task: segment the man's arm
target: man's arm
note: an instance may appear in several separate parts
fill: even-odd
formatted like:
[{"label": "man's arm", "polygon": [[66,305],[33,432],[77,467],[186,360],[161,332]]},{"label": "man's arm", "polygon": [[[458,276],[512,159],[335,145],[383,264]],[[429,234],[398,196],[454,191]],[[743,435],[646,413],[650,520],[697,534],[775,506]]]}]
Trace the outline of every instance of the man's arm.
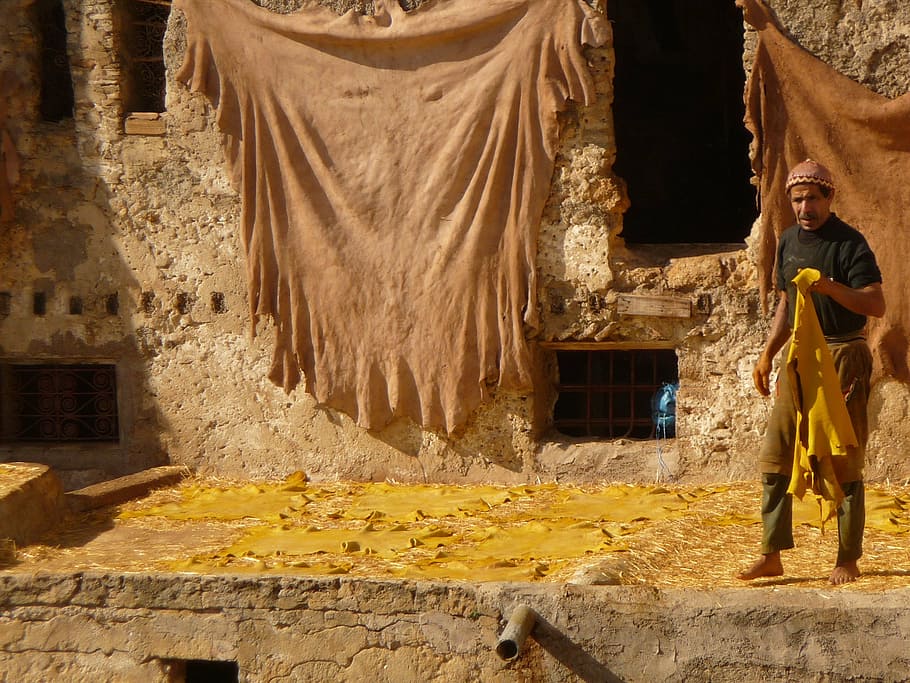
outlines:
[{"label": "man's arm", "polygon": [[828,296],[845,308],[857,314],[875,317],[883,317],[886,308],[881,283],[874,283],[858,289],[854,289],[846,285],[837,282],[826,277],[822,277],[810,287],[810,291]]},{"label": "man's arm", "polygon": [[767,340],[753,371],[753,381],[758,392],[764,396],[770,396],[770,376],[774,358],[790,337],[791,333],[788,317],[788,299],[786,291],[780,291],[780,299],[775,312]]}]

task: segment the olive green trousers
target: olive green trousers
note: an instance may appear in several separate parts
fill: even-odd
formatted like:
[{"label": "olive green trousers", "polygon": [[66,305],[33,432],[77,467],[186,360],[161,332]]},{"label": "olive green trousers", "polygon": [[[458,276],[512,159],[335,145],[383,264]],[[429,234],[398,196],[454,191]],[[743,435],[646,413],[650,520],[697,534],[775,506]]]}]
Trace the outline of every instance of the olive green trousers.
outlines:
[{"label": "olive green trousers", "polygon": [[[789,476],[765,472],[762,476],[763,489],[762,494],[761,512],[763,531],[761,553],[765,554],[793,548],[794,544],[792,529],[792,495],[787,493],[790,482]],[[858,560],[862,555],[862,547],[865,518],[865,501],[863,480],[841,484],[845,497],[837,512],[838,544],[837,566]]]}]

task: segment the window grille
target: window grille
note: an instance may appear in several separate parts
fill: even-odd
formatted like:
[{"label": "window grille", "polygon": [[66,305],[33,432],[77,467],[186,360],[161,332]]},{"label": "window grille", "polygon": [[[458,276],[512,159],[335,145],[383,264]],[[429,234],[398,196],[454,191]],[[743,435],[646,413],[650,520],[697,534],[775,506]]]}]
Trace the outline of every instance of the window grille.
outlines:
[{"label": "window grille", "polygon": [[164,58],[163,42],[171,6],[170,0],[123,0],[125,7],[123,33],[123,44],[125,80],[123,96],[125,109],[129,112],[165,112],[166,76]]},{"label": "window grille", "polygon": [[3,440],[18,442],[118,442],[119,434],[115,365],[88,364],[56,364],[52,365],[25,364],[4,366]]},{"label": "window grille", "polygon": [[655,426],[652,414],[652,396],[666,382],[678,382],[677,360],[674,350],[658,349],[634,349],[630,350],[557,350],[557,360],[559,369],[558,396],[554,411],[554,428],[562,434],[579,437],[647,439],[655,437]]}]

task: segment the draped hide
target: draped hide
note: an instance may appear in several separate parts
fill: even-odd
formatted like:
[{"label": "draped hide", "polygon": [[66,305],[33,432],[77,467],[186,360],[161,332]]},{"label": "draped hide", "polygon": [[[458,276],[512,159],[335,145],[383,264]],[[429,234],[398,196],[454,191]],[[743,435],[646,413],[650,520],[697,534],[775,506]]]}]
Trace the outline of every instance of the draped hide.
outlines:
[{"label": "draped hide", "polygon": [[908,338],[910,330],[910,293],[904,283],[910,264],[905,251],[910,232],[910,94],[891,100],[844,76],[794,43],[783,31],[763,0],[737,0],[747,22],[759,31],[757,49],[746,92],[746,125],[754,137],[751,155],[753,170],[759,182],[761,213],[759,260],[763,295],[771,289],[777,239],[781,232],[796,221],[784,189],[788,169],[809,156],[831,169],[837,188],[834,204],[837,215],[863,232],[875,253],[882,273],[887,310],[883,319],[870,319],[868,330],[877,376],[890,375],[905,381],[910,380]]},{"label": "draped hide", "polygon": [[272,317],[277,335],[270,378],[290,392],[301,381],[318,402],[349,414],[363,427],[377,429],[402,415],[431,428],[457,429],[493,387],[527,391],[531,386],[530,354],[525,335],[538,326],[535,269],[537,231],[551,181],[558,133],[556,115],[569,98],[589,104],[595,95],[582,44],[603,45],[610,33],[604,17],[579,0],[445,0],[405,13],[394,0],[378,0],[373,17],[310,6],[288,16],[269,12],[246,0],[175,0],[173,6],[187,16],[186,59],[176,78],[212,99],[224,138],[229,171],[242,200],[242,225],[253,319]]}]

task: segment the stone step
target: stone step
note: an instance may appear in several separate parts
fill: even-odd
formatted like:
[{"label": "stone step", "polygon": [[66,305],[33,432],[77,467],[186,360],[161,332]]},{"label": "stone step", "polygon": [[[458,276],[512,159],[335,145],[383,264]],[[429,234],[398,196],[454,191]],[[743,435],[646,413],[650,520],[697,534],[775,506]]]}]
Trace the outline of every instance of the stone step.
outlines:
[{"label": "stone step", "polygon": [[79,513],[102,507],[121,503],[147,495],[153,489],[174,484],[189,475],[190,471],[185,466],[160,466],[85,487],[65,494],[67,509],[72,513]]},{"label": "stone step", "polygon": [[102,507],[122,503],[148,494],[152,489],[176,483],[189,474],[189,470],[181,466],[160,466],[65,493],[59,478],[50,466],[38,463],[10,462],[0,464],[0,556],[9,555],[8,549],[34,542],[61,522],[67,514],[76,514]]},{"label": "stone step", "polygon": [[0,539],[8,539],[21,546],[33,541],[60,522],[65,512],[64,495],[62,484],[52,469],[46,465],[34,463],[14,462],[0,464]]}]

